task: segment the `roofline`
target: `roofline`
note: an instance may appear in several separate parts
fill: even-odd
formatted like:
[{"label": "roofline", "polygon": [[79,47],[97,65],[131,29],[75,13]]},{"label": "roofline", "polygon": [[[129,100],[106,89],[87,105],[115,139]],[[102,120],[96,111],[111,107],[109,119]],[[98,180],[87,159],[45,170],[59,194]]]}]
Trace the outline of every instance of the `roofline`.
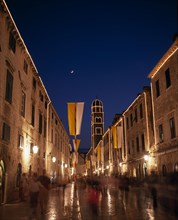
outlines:
[{"label": "roofline", "polygon": [[167,61],[178,49],[178,37],[177,37],[171,46],[159,61],[154,67],[150,73],[148,74],[148,78],[153,78],[161,68]]},{"label": "roofline", "polygon": [[12,16],[5,1],[6,0],[2,0],[2,4],[3,3],[6,10],[10,18],[12,23],[14,26],[15,30],[16,30],[19,37],[25,49],[25,51],[29,57],[33,67],[35,70],[35,71],[38,75],[40,81],[42,85],[42,86],[44,89],[49,100],[49,102],[51,102],[50,98],[46,89],[42,81],[41,77],[40,77],[37,69],[31,56],[22,37],[18,29]]}]

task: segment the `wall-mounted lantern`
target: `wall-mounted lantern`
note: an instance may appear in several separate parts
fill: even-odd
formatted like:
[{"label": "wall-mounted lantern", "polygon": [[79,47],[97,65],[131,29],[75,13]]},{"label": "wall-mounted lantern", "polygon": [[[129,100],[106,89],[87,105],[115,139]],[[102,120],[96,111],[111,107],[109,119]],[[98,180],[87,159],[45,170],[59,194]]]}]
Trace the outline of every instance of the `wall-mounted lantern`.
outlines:
[{"label": "wall-mounted lantern", "polygon": [[36,154],[37,154],[39,149],[38,146],[34,145],[33,148],[33,153]]}]

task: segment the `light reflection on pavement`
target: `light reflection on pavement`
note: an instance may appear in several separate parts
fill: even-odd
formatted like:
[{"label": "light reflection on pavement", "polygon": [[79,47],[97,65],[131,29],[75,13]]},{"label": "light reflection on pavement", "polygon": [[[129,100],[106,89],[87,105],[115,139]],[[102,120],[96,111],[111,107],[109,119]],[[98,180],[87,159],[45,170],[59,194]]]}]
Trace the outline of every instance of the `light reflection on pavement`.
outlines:
[{"label": "light reflection on pavement", "polygon": [[[170,220],[177,220],[176,216],[171,215],[168,211],[164,210],[159,207],[155,210],[153,209],[152,204],[151,198],[142,190],[138,188],[136,189],[132,189],[128,192],[119,190],[115,188],[110,188],[104,193],[100,193],[98,203],[98,210],[97,214],[93,212],[88,200],[89,196],[90,188],[88,187],[85,188],[80,185],[76,185],[73,183],[67,185],[65,189],[61,187],[55,188],[50,190],[49,201],[47,207],[47,212],[42,216],[39,209],[35,219],[40,220],[105,220]],[[17,203],[13,204],[7,204],[3,206],[0,206],[0,220],[30,220],[30,209],[28,203]]]}]

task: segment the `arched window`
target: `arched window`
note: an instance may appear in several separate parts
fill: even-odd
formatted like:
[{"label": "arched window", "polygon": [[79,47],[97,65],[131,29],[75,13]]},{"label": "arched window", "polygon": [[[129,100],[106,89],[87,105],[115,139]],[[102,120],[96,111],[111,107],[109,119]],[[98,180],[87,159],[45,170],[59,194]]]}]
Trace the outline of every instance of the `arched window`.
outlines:
[{"label": "arched window", "polygon": [[102,121],[101,117],[95,117],[95,123],[100,123]]},{"label": "arched window", "polygon": [[165,176],[167,175],[167,169],[165,165],[163,165],[162,168],[162,175]]},{"label": "arched window", "polygon": [[100,127],[96,127],[95,129],[95,133],[98,134],[100,134],[101,136],[102,132],[102,129]]}]

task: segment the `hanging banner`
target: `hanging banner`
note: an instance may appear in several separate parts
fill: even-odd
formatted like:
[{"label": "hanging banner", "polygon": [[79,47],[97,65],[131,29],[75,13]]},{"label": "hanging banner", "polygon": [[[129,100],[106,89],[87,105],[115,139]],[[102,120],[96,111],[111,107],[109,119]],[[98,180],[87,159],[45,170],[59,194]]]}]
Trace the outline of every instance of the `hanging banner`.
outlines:
[{"label": "hanging banner", "polygon": [[118,148],[121,148],[122,146],[122,138],[123,130],[122,126],[117,126],[117,144]]},{"label": "hanging banner", "polygon": [[74,103],[68,103],[68,122],[70,135],[71,135],[75,136],[76,134],[76,123],[75,119],[76,121],[75,117],[76,119],[75,114],[76,110],[75,107],[76,109],[76,104]]},{"label": "hanging banner", "polygon": [[72,103],[68,103],[68,122],[70,135],[71,135],[75,136],[80,134],[81,128],[82,116],[83,118],[84,103],[82,102],[76,102],[78,103],[70,102]]},{"label": "hanging banner", "polygon": [[113,147],[115,148],[119,147],[117,145],[117,139],[116,126],[112,126],[112,128],[110,129],[112,129],[113,143]]},{"label": "hanging banner", "polygon": [[97,150],[98,152],[97,153],[97,157],[98,161],[101,161],[101,147],[99,143]]},{"label": "hanging banner", "polygon": [[88,160],[86,160],[86,168],[89,169],[90,169],[90,161]]},{"label": "hanging banner", "polygon": [[80,139],[73,139],[73,141],[74,151],[77,152],[80,144]]},{"label": "hanging banner", "polygon": [[78,102],[80,103],[76,103],[76,135],[79,135],[81,131],[81,125],[83,116],[84,104],[83,102]]}]

